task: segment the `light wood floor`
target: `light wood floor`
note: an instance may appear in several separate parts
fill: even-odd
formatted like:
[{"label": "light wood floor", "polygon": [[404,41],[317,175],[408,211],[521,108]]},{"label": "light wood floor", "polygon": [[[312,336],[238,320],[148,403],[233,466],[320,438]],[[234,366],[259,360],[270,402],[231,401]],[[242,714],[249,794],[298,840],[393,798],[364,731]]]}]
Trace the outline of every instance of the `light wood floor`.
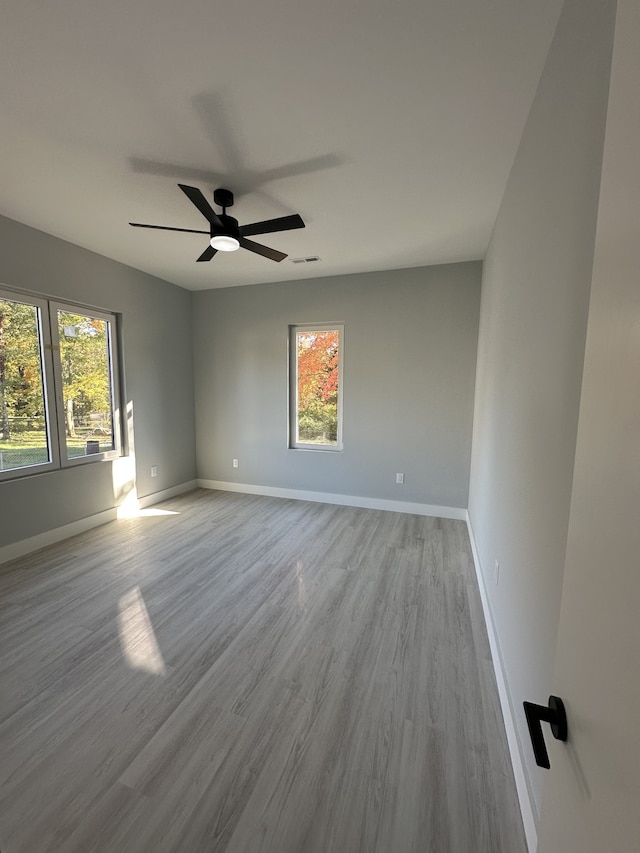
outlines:
[{"label": "light wood floor", "polygon": [[115,522],[0,567],[0,850],[4,853],[258,853],[525,853],[525,845],[465,525],[457,521],[227,493],[197,491],[158,506],[172,513]]}]

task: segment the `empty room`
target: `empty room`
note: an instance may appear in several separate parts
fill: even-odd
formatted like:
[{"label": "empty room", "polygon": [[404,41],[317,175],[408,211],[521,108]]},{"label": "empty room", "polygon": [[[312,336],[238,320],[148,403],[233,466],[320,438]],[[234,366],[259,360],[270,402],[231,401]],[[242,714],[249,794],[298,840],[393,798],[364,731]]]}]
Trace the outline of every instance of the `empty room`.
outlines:
[{"label": "empty room", "polygon": [[418,0],[312,3],[96,2],[7,0],[1,8],[0,64],[0,850],[4,853],[628,853],[640,849],[639,572],[640,240],[640,11],[634,0]]}]

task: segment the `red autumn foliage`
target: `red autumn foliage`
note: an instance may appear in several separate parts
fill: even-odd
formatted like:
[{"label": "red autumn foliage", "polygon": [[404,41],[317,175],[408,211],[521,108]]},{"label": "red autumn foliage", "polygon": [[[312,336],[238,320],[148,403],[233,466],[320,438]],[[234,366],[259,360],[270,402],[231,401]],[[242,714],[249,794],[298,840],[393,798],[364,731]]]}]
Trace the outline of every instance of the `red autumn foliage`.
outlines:
[{"label": "red autumn foliage", "polygon": [[298,393],[300,409],[307,409],[315,400],[324,403],[335,402],[335,396],[338,389],[339,334],[336,329],[326,331],[317,331],[299,332],[297,337],[298,357]]}]

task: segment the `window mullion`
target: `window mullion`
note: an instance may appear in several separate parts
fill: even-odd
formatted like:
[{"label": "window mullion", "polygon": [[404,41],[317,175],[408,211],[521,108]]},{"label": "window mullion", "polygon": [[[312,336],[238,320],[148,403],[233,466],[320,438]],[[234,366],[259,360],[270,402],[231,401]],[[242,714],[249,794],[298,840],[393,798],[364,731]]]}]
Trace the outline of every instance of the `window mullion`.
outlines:
[{"label": "window mullion", "polygon": [[47,426],[51,460],[56,467],[60,467],[61,449],[59,429],[57,400],[58,396],[58,386],[55,373],[55,360],[56,342],[53,332],[50,303],[46,302],[41,309],[40,315],[41,319],[42,358],[45,392],[45,403],[47,411]]},{"label": "window mullion", "polygon": [[47,303],[49,330],[51,344],[49,348],[51,359],[52,385],[51,404],[52,416],[51,420],[55,422],[55,427],[57,446],[57,452],[60,464],[64,464],[67,458],[64,436],[64,409],[62,371],[60,359],[60,345],[57,324],[57,317],[55,307],[49,302]]}]

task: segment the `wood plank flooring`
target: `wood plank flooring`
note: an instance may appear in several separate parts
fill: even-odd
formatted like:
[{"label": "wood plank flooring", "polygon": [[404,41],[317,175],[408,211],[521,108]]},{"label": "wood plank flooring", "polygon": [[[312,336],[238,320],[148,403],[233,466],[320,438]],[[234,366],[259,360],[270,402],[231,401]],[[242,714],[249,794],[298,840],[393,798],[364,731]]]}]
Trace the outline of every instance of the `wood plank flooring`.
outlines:
[{"label": "wood plank flooring", "polygon": [[200,490],[157,506],[164,513],[118,521],[0,567],[0,850],[4,853],[371,853],[523,853],[526,849],[466,530],[465,523],[403,514]]}]

